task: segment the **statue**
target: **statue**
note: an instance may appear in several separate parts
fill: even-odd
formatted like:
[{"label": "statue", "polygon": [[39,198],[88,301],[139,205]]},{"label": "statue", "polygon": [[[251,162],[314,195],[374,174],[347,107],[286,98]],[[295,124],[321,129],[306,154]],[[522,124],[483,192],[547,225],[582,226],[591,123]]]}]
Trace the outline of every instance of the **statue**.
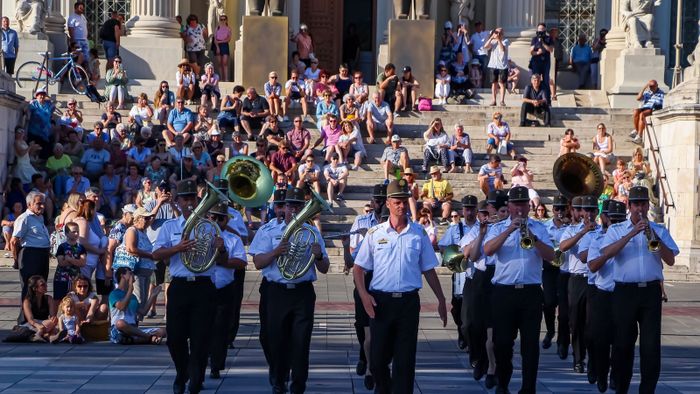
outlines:
[{"label": "statue", "polygon": [[620,7],[622,19],[621,24],[626,33],[626,46],[629,48],[653,48],[652,38],[653,18],[654,7],[660,6],[662,0],[623,0]]},{"label": "statue", "polygon": [[224,14],[223,0],[209,0],[208,16],[207,27],[209,34],[213,36],[217,26],[217,22],[219,17]]},{"label": "statue", "polygon": [[261,16],[267,4],[271,16],[280,16],[284,15],[285,5],[285,0],[248,0],[249,15],[256,16]]},{"label": "statue", "polygon": [[393,0],[395,14],[397,19],[409,19],[411,7],[413,5],[417,19],[429,19],[430,5],[430,0]]},{"label": "statue", "polygon": [[687,59],[690,65],[686,70],[687,73],[689,68],[691,77],[700,77],[700,41],[699,41],[692,53],[688,55]]},{"label": "statue", "polygon": [[18,0],[16,4],[16,12],[15,17],[18,23],[18,32],[22,33],[23,32],[32,34],[43,33],[45,29],[44,21],[48,16],[48,11],[47,4],[42,0]]},{"label": "statue", "polygon": [[451,0],[451,13],[450,11],[451,18],[450,20],[455,22],[458,24],[463,24],[469,26],[470,22],[474,20],[475,4],[474,0]]}]

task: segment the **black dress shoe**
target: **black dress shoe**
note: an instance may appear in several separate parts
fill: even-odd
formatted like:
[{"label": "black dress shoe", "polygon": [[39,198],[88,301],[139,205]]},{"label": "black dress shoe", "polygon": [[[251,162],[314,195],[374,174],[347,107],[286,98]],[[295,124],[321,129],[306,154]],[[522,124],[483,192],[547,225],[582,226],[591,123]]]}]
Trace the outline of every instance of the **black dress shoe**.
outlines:
[{"label": "black dress shoe", "polygon": [[604,380],[598,380],[597,385],[598,391],[601,393],[603,393],[607,391],[608,387],[608,385],[606,381]]},{"label": "black dress shoe", "polygon": [[495,375],[487,374],[485,380],[485,386],[487,389],[491,389],[497,385],[497,379]]},{"label": "black dress shoe", "polygon": [[375,383],[372,375],[365,375],[364,380],[364,386],[366,390],[373,390],[375,385]]},{"label": "black dress shoe", "polygon": [[565,345],[562,344],[558,345],[558,354],[560,359],[564,360],[568,358],[568,345]]},{"label": "black dress shoe", "polygon": [[542,348],[544,349],[548,349],[551,347],[552,343],[553,334],[547,333],[544,338],[542,342]]},{"label": "black dress shoe", "polygon": [[585,371],[585,370],[584,366],[582,362],[580,362],[574,364],[573,370],[578,373],[584,373]]},{"label": "black dress shoe", "polygon": [[597,377],[594,369],[590,368],[590,364],[587,372],[587,376],[589,384],[595,384],[597,381]]},{"label": "black dress shoe", "polygon": [[173,393],[176,394],[184,394],[185,392],[185,384],[183,383],[181,384],[177,383],[173,383]]},{"label": "black dress shoe", "polygon": [[505,387],[498,386],[496,390],[496,394],[510,394],[510,391]]},{"label": "black dress shoe", "polygon": [[215,379],[220,379],[220,374],[219,370],[213,369],[210,372],[210,378]]},{"label": "black dress shoe", "polygon": [[616,391],[616,383],[612,375],[612,373],[609,379],[609,386],[610,390],[615,391]]},{"label": "black dress shoe", "polygon": [[480,363],[477,363],[473,370],[473,377],[476,381],[480,381],[482,378],[486,373],[486,368],[482,367]]},{"label": "black dress shoe", "polygon": [[357,375],[361,376],[365,375],[367,367],[367,365],[365,361],[361,360],[359,360],[356,367],[356,371]]},{"label": "black dress shoe", "polygon": [[467,346],[466,341],[462,338],[458,338],[458,345],[459,349],[464,350]]}]

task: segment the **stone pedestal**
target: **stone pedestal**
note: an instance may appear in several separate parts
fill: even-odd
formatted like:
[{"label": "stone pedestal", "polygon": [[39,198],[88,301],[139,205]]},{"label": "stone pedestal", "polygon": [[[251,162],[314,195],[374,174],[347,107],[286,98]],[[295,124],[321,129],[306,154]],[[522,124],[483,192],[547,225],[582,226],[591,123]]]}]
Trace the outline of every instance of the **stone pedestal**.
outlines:
[{"label": "stone pedestal", "polygon": [[611,107],[616,108],[634,108],[638,106],[636,96],[640,90],[649,80],[654,79],[658,82],[660,88],[665,91],[669,89],[664,85],[665,59],[660,50],[655,48],[628,48],[622,50],[616,61],[615,74],[615,85],[607,92],[609,96]]},{"label": "stone pedestal", "polygon": [[[45,34],[31,35],[27,33],[19,33],[20,49],[16,60],[15,71],[16,72],[22,64],[28,61],[34,61],[42,63],[44,59],[39,53],[49,52],[49,56],[54,56],[54,46]],[[21,89],[17,89],[16,93],[31,99],[33,95],[34,85]],[[57,85],[49,85],[49,94],[53,94],[58,93]],[[53,69],[53,62],[49,62],[49,69]]]},{"label": "stone pedestal", "polygon": [[700,196],[698,192],[700,185],[700,160],[697,153],[700,148],[700,79],[695,78],[679,85],[666,96],[664,109],[654,112],[653,120],[659,143],[660,153],[666,168],[666,172],[675,207],[669,209],[665,216],[665,223],[682,252],[676,258],[673,270],[674,277],[678,275],[679,279],[692,280],[700,280]]},{"label": "stone pedestal", "polygon": [[435,20],[397,20],[389,20],[388,55],[389,61],[395,65],[400,76],[404,66],[410,65],[414,76],[420,84],[419,95],[432,98],[434,94],[434,71],[433,56],[426,56],[426,54],[435,54]]},{"label": "stone pedestal", "polygon": [[[5,183],[7,179],[9,164],[14,159],[14,149],[12,149],[14,142],[14,130],[20,120],[24,103],[23,97],[15,94],[15,84],[13,79],[3,71],[0,71],[0,168],[0,182]],[[2,209],[3,202],[0,200],[0,209]]]},{"label": "stone pedestal", "polygon": [[[253,16],[244,16],[243,21],[241,40],[236,41],[234,60],[234,80],[246,87],[254,87],[261,93],[264,84],[268,79],[269,72],[275,71],[280,75],[286,75],[288,66],[288,43],[289,39],[288,26],[288,18],[284,16],[273,17]],[[284,84],[284,79],[279,82]]]}]

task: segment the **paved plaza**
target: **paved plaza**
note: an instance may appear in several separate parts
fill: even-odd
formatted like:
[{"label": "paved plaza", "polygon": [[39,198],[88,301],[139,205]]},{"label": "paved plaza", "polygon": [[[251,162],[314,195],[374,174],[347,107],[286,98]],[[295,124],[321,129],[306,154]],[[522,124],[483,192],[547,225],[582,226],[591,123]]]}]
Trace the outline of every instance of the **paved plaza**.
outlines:
[{"label": "paved plaza", "polygon": [[[94,343],[82,345],[9,344],[1,343],[0,348],[0,389],[4,393],[166,393],[171,391],[175,371],[165,345],[122,346],[105,343]],[[307,393],[367,393],[360,378],[354,372],[358,351],[353,325],[352,281],[350,275],[321,275],[315,287],[317,295],[315,324],[311,347],[311,361]],[[695,284],[681,283],[667,283],[667,290],[670,300],[664,307],[662,346],[662,371],[657,393],[700,393],[700,295]],[[467,355],[457,349],[455,325],[450,321],[447,328],[442,328],[437,316],[435,299],[427,287],[421,294],[422,304],[415,388],[415,393],[487,393],[482,382],[474,382],[467,367]],[[256,272],[248,272],[240,330],[236,343],[236,349],[229,351],[227,366],[220,380],[205,380],[206,393],[269,393],[266,365],[258,340],[258,321],[257,306],[260,275]],[[585,374],[572,373],[571,358],[566,361],[559,360],[555,346],[541,353],[538,393],[597,393],[595,385],[588,385]],[[0,268],[0,336],[4,337],[16,320],[19,289],[16,271],[9,268]],[[516,393],[520,385],[520,361],[516,343],[515,372],[510,387]],[[148,325],[163,324],[160,305],[158,319],[145,320]],[[444,289],[449,295],[449,276],[440,276]],[[639,377],[635,375],[631,392],[636,392]]]}]

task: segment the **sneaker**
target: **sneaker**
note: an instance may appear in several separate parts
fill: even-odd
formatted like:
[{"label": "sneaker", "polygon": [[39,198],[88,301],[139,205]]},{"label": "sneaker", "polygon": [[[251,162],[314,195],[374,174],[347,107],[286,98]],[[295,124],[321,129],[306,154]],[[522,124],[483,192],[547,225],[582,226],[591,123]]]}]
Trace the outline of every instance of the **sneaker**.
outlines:
[{"label": "sneaker", "polygon": [[630,137],[635,138],[633,137],[637,136],[637,132],[634,128],[629,134]]},{"label": "sneaker", "polygon": [[444,218],[440,220],[439,224],[442,225],[448,225],[449,223],[450,222],[446,219]]},{"label": "sneaker", "polygon": [[288,116],[285,115],[283,118],[284,123],[285,122],[288,122],[289,120]]},{"label": "sneaker", "polygon": [[344,201],[344,197],[342,193],[339,193],[336,197],[336,201]]},{"label": "sneaker", "polygon": [[284,118],[282,116],[278,115],[277,116],[278,123],[279,121],[280,123],[284,121]]},{"label": "sneaker", "polygon": [[394,112],[393,115],[393,117],[397,118],[401,116],[400,115],[398,112]]},{"label": "sneaker", "polygon": [[632,142],[636,144],[641,144],[642,142],[642,140],[638,135],[636,136],[632,139]]}]

